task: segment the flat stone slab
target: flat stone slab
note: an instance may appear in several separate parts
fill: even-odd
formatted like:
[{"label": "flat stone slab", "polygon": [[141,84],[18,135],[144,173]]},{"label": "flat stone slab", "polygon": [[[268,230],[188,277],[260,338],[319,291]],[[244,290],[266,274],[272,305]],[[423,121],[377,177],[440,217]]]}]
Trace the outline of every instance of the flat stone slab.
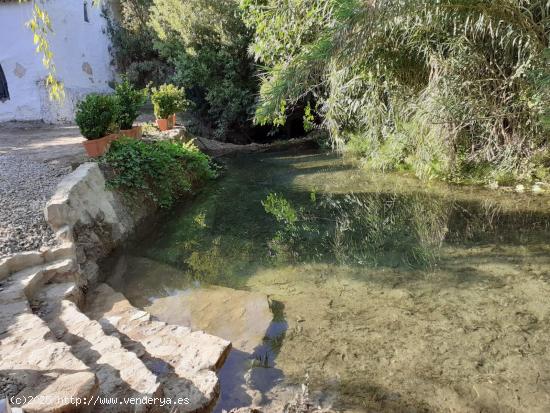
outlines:
[{"label": "flat stone slab", "polygon": [[273,317],[267,296],[256,292],[251,292],[216,286],[210,286],[202,288],[192,288],[172,296],[155,299],[153,303],[144,309],[154,316],[171,324],[186,326],[196,330],[202,330],[214,335],[231,341],[234,348],[251,354],[255,348],[262,343]]}]

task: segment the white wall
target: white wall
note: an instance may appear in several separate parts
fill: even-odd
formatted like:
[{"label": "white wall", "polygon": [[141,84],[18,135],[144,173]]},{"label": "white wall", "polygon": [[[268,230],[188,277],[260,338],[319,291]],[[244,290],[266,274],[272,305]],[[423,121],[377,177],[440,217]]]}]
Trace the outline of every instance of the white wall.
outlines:
[{"label": "white wall", "polygon": [[101,15],[100,9],[91,5],[91,0],[88,0],[88,12],[89,22],[84,22],[83,0],[47,0],[44,5],[52,21],[54,31],[49,38],[57,70],[57,77],[64,83],[66,94],[65,102],[51,102],[42,81],[46,74],[40,55],[36,53],[32,40],[32,34],[24,25],[32,16],[32,3],[19,3],[17,0],[11,3],[0,3],[0,62],[6,76],[11,99],[0,103],[0,121],[15,120],[42,120],[55,123],[73,121],[75,103],[85,95],[92,92],[107,92],[112,91],[108,85],[114,78],[114,72],[110,64],[109,41],[105,29],[105,21]]}]

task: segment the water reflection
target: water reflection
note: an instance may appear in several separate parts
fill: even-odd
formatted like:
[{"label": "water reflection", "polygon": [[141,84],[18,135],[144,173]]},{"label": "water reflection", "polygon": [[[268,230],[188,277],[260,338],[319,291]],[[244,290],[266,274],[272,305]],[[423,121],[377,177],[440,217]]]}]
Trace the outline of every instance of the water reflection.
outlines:
[{"label": "water reflection", "polygon": [[[319,197],[312,192],[310,205],[296,209],[282,196],[271,194],[264,203],[265,210],[275,217],[279,224],[279,228],[274,238],[268,243],[277,258],[286,262],[331,262],[343,265],[374,266],[379,265],[421,267],[432,265],[436,262],[440,247],[448,230],[446,225],[450,211],[447,204],[439,199],[413,195],[405,197],[394,194],[369,194],[323,195]],[[285,206],[293,211],[293,220],[289,221],[282,210]]]},{"label": "water reflection", "polygon": [[[189,285],[192,281],[240,288],[259,267],[294,264],[323,263],[360,267],[377,267],[424,269],[429,270],[440,262],[443,247],[451,245],[489,244],[493,245],[518,244],[528,246],[546,242],[550,223],[547,214],[537,212],[516,214],[503,210],[499,203],[458,201],[421,192],[402,194],[387,192],[371,192],[339,194],[310,192],[297,192],[290,189],[265,194],[267,188],[257,192],[247,204],[246,211],[226,209],[223,203],[203,203],[199,211],[177,217],[153,245],[138,252],[155,260],[167,263],[181,270],[175,282]],[[235,221],[235,214],[240,221],[228,226],[227,221]],[[220,208],[229,216],[220,216]]]}]

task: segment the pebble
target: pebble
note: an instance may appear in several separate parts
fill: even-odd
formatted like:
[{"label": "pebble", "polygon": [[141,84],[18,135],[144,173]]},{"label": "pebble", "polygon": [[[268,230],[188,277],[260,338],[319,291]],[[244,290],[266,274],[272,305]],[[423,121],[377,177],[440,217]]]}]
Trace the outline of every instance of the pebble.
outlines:
[{"label": "pebble", "polygon": [[524,185],[520,184],[519,184],[515,187],[515,191],[518,193],[522,193],[526,190],[525,189]]},{"label": "pebble", "polygon": [[532,192],[536,194],[540,194],[544,192],[544,190],[541,185],[542,184],[536,183],[532,186]]},{"label": "pebble", "polygon": [[63,176],[70,172],[70,167],[63,167],[53,164],[47,164],[17,155],[17,153],[11,152],[0,156],[0,257],[18,252],[36,250],[42,247],[55,245],[55,237],[45,220],[43,211],[46,204],[55,191],[57,185]]}]

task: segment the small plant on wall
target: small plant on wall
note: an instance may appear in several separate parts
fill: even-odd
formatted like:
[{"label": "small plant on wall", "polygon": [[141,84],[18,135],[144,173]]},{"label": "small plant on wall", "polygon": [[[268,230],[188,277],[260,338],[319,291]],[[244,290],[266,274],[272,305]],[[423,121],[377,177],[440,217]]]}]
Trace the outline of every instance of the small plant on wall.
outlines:
[{"label": "small plant on wall", "polygon": [[175,114],[186,109],[189,105],[189,101],[185,97],[185,92],[183,88],[179,88],[171,84],[164,84],[157,88],[151,88],[151,101],[153,105],[155,116],[157,119],[157,125],[161,131],[168,130],[174,126],[175,122]]},{"label": "small plant on wall", "polygon": [[113,133],[117,128],[116,121],[118,114],[118,110],[116,101],[112,95],[89,94],[81,101],[77,105],[75,121],[79,127],[81,134],[88,140],[82,143],[90,156],[100,156],[106,151],[110,143],[119,136]]},{"label": "small plant on wall", "polygon": [[138,90],[132,85],[126,77],[123,77],[121,82],[116,85],[114,97],[118,108],[117,113],[117,124],[119,125],[121,135],[137,138],[141,138],[141,126],[132,127],[135,120],[139,116],[139,112],[145,103],[147,98],[147,94],[146,90]]}]

